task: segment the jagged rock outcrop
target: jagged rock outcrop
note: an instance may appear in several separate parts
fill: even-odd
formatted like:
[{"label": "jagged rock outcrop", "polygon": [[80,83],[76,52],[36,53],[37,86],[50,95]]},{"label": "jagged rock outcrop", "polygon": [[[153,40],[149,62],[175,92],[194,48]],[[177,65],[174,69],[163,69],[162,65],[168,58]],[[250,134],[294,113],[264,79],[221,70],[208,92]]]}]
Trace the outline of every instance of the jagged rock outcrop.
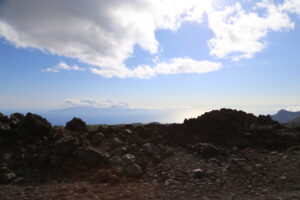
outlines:
[{"label": "jagged rock outcrop", "polygon": [[79,118],[74,117],[71,121],[67,122],[66,126],[64,127],[67,129],[71,131],[80,132],[86,132],[87,130],[86,123]]},{"label": "jagged rock outcrop", "polygon": [[20,119],[20,121],[17,127],[19,133],[27,134],[32,135],[46,135],[50,133],[52,129],[52,127],[50,123],[44,118],[38,115],[30,113],[27,113],[25,117]]},{"label": "jagged rock outcrop", "polygon": [[[218,162],[229,162],[223,165],[223,170],[236,172],[240,169],[246,171],[248,166],[235,157],[230,157],[231,154],[239,155],[255,155],[255,149],[283,151],[300,143],[300,136],[299,131],[283,127],[268,116],[257,116],[240,111],[225,109],[220,110],[209,112],[197,118],[187,120],[182,124],[161,124],[155,123],[143,125],[132,125],[100,126],[96,131],[88,131],[86,124],[80,118],[75,118],[66,124],[65,129],[53,129],[50,123],[40,116],[29,113],[24,115],[16,113],[8,117],[0,114],[0,182],[6,184],[16,182],[46,182],[51,179],[60,180],[80,174],[98,170],[97,174],[92,174],[91,177],[102,177],[102,172],[108,172],[110,178],[115,177],[126,177],[139,178],[160,168],[162,162],[170,167],[169,171],[172,172],[174,165],[168,163],[168,157],[174,158],[176,162],[182,162],[172,150],[177,149],[188,152],[205,162],[210,162],[210,160],[219,160]],[[213,173],[210,168],[206,169],[194,164],[187,174],[197,179],[201,179]],[[168,180],[167,184],[171,184],[172,180]],[[201,170],[190,171],[201,168]]]}]

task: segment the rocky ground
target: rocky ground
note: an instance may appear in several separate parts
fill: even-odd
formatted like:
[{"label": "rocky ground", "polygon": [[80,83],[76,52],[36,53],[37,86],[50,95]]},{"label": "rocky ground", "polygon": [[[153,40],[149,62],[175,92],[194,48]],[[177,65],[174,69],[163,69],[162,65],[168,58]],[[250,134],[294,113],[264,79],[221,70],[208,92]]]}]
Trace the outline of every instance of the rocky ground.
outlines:
[{"label": "rocky ground", "polygon": [[82,120],[75,118],[66,124],[64,128],[52,127],[47,120],[37,115],[29,113],[25,116],[21,114],[14,114],[9,117],[0,114],[0,200],[33,199],[37,200],[64,199],[159,199],[248,200],[256,199],[267,200],[300,200],[300,131],[286,128],[273,121],[267,116],[256,116],[239,111],[226,109],[206,113],[198,118],[186,120],[183,124],[163,124],[155,123],[140,125],[100,126],[95,130],[88,130],[86,125]]}]

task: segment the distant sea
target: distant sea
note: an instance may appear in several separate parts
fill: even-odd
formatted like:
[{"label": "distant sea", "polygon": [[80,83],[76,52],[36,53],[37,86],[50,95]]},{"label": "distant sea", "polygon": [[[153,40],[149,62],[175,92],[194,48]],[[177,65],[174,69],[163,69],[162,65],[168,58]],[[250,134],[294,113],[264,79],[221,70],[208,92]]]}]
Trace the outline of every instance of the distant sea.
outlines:
[{"label": "distant sea", "polygon": [[13,113],[18,112],[25,114],[28,112],[38,114],[45,118],[53,125],[64,125],[74,117],[78,117],[85,121],[88,124],[111,124],[109,125],[118,124],[144,123],[156,122],[163,123],[182,123],[186,117],[191,117],[201,115],[204,111],[199,111],[198,113],[190,114],[185,110],[165,110],[153,109],[149,110],[145,109],[117,108],[102,108],[80,107],[72,108],[54,110],[34,110],[30,111],[24,110],[0,110],[3,114],[8,115]]}]

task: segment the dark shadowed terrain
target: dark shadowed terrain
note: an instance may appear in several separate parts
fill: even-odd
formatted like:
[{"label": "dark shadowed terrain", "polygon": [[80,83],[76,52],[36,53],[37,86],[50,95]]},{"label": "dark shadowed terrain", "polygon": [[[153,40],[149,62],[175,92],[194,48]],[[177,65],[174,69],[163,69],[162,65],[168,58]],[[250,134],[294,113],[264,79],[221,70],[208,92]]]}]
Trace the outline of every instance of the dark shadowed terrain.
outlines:
[{"label": "dark shadowed terrain", "polygon": [[67,123],[65,127],[52,127],[48,121],[40,116],[29,113],[25,115],[19,114],[14,114],[8,117],[0,114],[0,199],[6,200],[31,199],[37,200],[64,199],[146,199],[161,200],[165,199],[234,200],[296,200],[300,199],[300,130],[288,128],[272,120],[270,116],[256,116],[240,111],[225,109],[209,112],[197,118],[185,120],[183,124],[162,124],[156,123],[107,126],[99,126],[90,128],[80,118],[75,118]]}]

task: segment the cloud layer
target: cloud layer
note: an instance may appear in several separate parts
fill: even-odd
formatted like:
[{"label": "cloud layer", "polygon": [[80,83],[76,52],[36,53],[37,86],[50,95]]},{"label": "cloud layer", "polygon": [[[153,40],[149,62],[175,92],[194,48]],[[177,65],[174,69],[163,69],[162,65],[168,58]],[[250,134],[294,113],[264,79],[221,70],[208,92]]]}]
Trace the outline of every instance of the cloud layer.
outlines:
[{"label": "cloud layer", "polygon": [[68,107],[85,107],[104,108],[128,108],[128,103],[122,101],[118,101],[106,99],[96,98],[81,98],[77,99],[75,98],[69,98],[71,99],[66,99],[61,103],[65,106]]},{"label": "cloud layer", "polygon": [[[173,58],[166,62],[155,63],[155,66],[143,65],[130,68],[123,63],[133,54],[135,44],[154,55],[159,53],[160,45],[155,36],[155,31],[163,29],[175,31],[184,23],[189,22],[202,23],[206,14],[208,21],[209,27],[215,35],[208,42],[210,54],[219,59],[231,59],[236,61],[245,58],[250,58],[265,48],[267,44],[263,40],[270,31],[292,30],[295,26],[288,14],[300,14],[300,5],[299,0],[286,0],[281,4],[276,4],[269,0],[260,1],[250,11],[246,11],[240,3],[222,8],[216,8],[218,0],[208,0],[204,1],[194,0],[177,1],[169,0],[91,0],[87,1],[77,0],[54,1],[44,0],[28,0],[24,1],[14,0],[1,0],[0,5],[0,35],[17,47],[24,48],[35,48],[58,55],[73,58],[85,63],[92,65],[91,72],[107,77],[129,77],[148,78],[160,74],[193,73],[204,73],[220,69],[221,64],[217,62],[194,60],[190,58]],[[82,68],[61,63],[53,68],[48,68],[43,71],[56,72],[63,70],[80,70]]]},{"label": "cloud layer", "polygon": [[159,74],[171,74],[194,73],[205,73],[214,71],[219,70],[222,66],[222,64],[208,61],[197,61],[190,58],[174,58],[168,62],[164,62],[156,63],[154,67],[147,65],[140,65],[133,69],[125,68],[113,70],[109,69],[108,70],[104,69],[95,68],[91,68],[91,71],[95,74],[101,75],[101,76],[109,78],[113,77],[126,78],[131,78],[135,77],[137,78],[148,79],[155,76]]}]

